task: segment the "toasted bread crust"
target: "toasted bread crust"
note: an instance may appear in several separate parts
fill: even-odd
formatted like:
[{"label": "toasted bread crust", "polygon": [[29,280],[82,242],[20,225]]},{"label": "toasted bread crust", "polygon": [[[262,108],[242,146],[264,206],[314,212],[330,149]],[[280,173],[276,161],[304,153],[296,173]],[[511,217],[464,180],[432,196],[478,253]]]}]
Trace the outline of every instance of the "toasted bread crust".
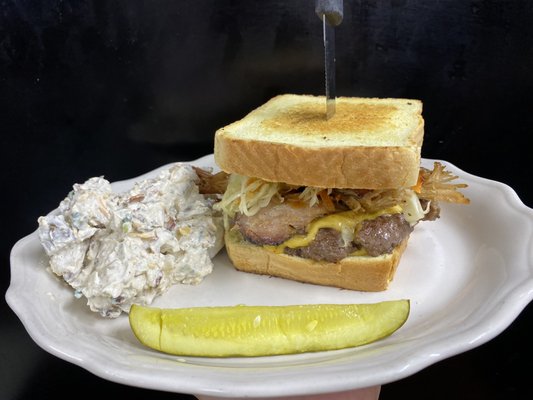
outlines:
[{"label": "toasted bread crust", "polygon": [[424,122],[421,116],[422,105],[418,100],[400,99],[377,99],[341,98],[338,120],[324,121],[317,110],[322,101],[322,97],[287,95],[275,98],[253,111],[241,120],[220,129],[216,132],[214,150],[215,159],[220,168],[226,172],[259,178],[269,181],[317,187],[381,189],[415,186],[418,177],[421,149],[424,132]]},{"label": "toasted bread crust", "polygon": [[226,233],[225,238],[226,250],[235,268],[241,271],[284,278],[302,282],[353,290],[374,292],[386,290],[395,273],[401,257],[406,248],[408,239],[404,240],[391,254],[375,257],[362,256],[348,257],[337,263],[321,262],[283,254],[278,254],[245,241],[238,234]]},{"label": "toasted bread crust", "polygon": [[420,151],[414,148],[390,147],[375,147],[369,148],[359,147],[311,148],[300,147],[296,145],[237,140],[216,136],[215,141],[215,158],[217,163],[224,171],[252,177],[258,177],[264,180],[274,182],[283,182],[295,185],[334,188],[388,189],[414,186],[417,181],[420,163]]}]

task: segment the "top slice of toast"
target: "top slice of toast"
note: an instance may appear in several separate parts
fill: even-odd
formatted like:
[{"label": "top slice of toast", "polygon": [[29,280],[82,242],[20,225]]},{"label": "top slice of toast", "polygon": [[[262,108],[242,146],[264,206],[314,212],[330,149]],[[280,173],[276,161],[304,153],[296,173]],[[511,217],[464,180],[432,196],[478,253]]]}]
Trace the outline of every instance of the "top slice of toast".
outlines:
[{"label": "top slice of toast", "polygon": [[286,94],[275,97],[251,112],[242,119],[218,130],[215,136],[215,160],[220,167],[227,172],[305,186],[380,189],[412,186],[416,183],[420,161],[420,155],[424,132],[424,122],[422,116],[422,102],[414,99],[341,97],[336,100],[336,113],[331,119],[326,120],[326,102],[324,96],[314,96]]}]

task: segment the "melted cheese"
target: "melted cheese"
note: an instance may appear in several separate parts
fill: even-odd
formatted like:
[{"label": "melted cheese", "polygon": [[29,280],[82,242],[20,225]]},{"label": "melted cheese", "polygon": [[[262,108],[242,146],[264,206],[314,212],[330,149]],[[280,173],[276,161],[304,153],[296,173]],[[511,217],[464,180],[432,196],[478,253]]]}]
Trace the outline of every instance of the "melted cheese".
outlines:
[{"label": "melted cheese", "polygon": [[343,229],[349,229],[354,232],[363,221],[374,219],[382,215],[399,213],[403,211],[400,206],[395,206],[372,213],[358,213],[354,211],[348,211],[327,215],[311,222],[306,233],[301,235],[295,235],[279,245],[275,246],[265,246],[267,249],[276,253],[283,253],[286,247],[295,248],[308,246],[310,242],[314,240],[319,229],[328,228],[342,232]]}]

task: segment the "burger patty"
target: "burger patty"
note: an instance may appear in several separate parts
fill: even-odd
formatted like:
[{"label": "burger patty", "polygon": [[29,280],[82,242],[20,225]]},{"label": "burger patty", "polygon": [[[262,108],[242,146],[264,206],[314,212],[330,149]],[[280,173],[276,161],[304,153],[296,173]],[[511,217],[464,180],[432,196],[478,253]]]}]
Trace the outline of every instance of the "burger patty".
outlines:
[{"label": "burger patty", "polygon": [[371,220],[367,220],[363,222],[361,227],[357,232],[355,236],[354,241],[357,247],[365,249],[369,256],[377,256],[391,253],[395,247],[399,245],[403,240],[409,236],[413,228],[405,219],[403,214],[392,214],[381,216]]},{"label": "burger patty", "polygon": [[286,254],[320,261],[337,262],[346,257],[357,248],[351,243],[345,244],[339,231],[327,228],[323,228],[318,230],[314,240],[310,242],[308,246],[295,248],[285,248],[284,251]]},{"label": "burger patty", "polygon": [[308,246],[295,248],[285,248],[285,253],[287,254],[320,261],[337,262],[346,257],[355,250],[360,249],[364,249],[369,256],[377,256],[391,253],[403,240],[409,236],[413,229],[401,214],[382,215],[375,219],[364,221],[354,237],[354,239],[351,243],[345,244],[340,232],[336,230],[327,228],[319,229],[315,238]]},{"label": "burger patty", "polygon": [[[319,229],[315,238],[310,242],[308,246],[296,248],[284,248],[287,254],[321,261],[336,262],[347,256],[355,250],[364,249],[371,257],[389,253],[405,239],[414,230],[401,214],[386,214],[371,220],[365,220],[355,234],[352,243],[345,243],[340,232],[334,229],[325,228]],[[253,216],[237,215],[235,219],[235,228],[239,230],[246,240],[258,245],[279,245],[294,235],[304,233],[306,228],[312,220],[327,214],[326,210],[320,206],[308,207],[295,207],[286,203],[277,203],[265,207]]]}]

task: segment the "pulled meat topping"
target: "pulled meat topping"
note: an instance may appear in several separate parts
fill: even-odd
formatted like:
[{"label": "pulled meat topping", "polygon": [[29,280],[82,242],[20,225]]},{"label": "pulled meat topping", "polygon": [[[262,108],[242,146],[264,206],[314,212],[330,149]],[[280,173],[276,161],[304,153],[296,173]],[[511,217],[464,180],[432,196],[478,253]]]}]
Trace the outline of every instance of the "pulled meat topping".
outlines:
[{"label": "pulled meat topping", "polygon": [[289,202],[281,203],[277,201],[272,201],[269,205],[263,208],[253,216],[247,216],[243,214],[237,214],[235,220],[235,225],[246,239],[254,244],[263,245],[279,245],[295,234],[304,233],[307,227],[312,220],[327,214],[326,208],[320,205],[316,205],[312,207],[307,207],[295,206]]}]

